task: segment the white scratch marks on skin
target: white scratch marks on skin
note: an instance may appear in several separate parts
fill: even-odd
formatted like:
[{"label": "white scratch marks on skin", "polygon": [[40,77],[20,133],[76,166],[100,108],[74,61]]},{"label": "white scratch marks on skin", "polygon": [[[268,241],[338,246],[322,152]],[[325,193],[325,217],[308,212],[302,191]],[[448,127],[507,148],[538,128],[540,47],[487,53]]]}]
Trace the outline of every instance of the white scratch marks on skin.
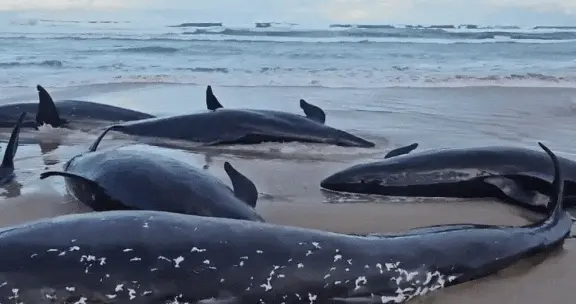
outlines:
[{"label": "white scratch marks on skin", "polygon": [[[69,250],[70,252],[75,251],[79,251],[80,249],[80,247],[78,246],[73,246],[69,248]],[[73,241],[75,241],[74,239]]]},{"label": "white scratch marks on skin", "polygon": [[204,252],[207,250],[205,249],[200,249],[196,247],[193,247],[191,250],[191,252]]},{"label": "white scratch marks on skin", "polygon": [[274,265],[273,268],[270,273],[268,278],[266,279],[266,283],[265,283],[259,286],[262,287],[266,290],[264,291],[268,291],[272,290],[272,288],[271,281],[275,273],[275,271],[279,269],[280,267],[281,266]]},{"label": "white scratch marks on skin", "polygon": [[338,262],[337,261],[342,259],[342,255],[338,254],[337,253],[334,257],[334,262]]},{"label": "white scratch marks on skin", "polygon": [[149,224],[146,222],[145,222],[142,227],[145,228],[149,228]]},{"label": "white scratch marks on skin", "polygon": [[299,268],[303,268],[305,266],[301,263],[300,263],[296,266]]},{"label": "white scratch marks on skin", "polygon": [[130,262],[141,261],[141,258],[137,257],[132,257],[134,258],[130,259]]},{"label": "white scratch marks on skin", "polygon": [[173,260],[175,264],[175,268],[179,268],[180,267],[180,263],[184,261],[185,260],[184,257],[180,256],[175,259],[173,259]]},{"label": "white scratch marks on skin", "polygon": [[321,248],[318,242],[312,242],[312,244],[315,248],[320,249],[321,249]]},{"label": "white scratch marks on skin", "polygon": [[[415,297],[424,295],[431,291],[435,291],[444,287],[447,279],[449,283],[459,277],[455,274],[447,277],[438,271],[426,271],[426,265],[422,265],[420,270],[408,270],[400,267],[400,262],[394,263],[385,263],[386,271],[397,273],[397,276],[393,276],[389,279],[396,284],[396,289],[392,295],[381,296],[381,303],[403,303],[410,300]],[[376,266],[382,274],[384,269],[379,262]]]},{"label": "white scratch marks on skin", "polygon": [[355,287],[354,289],[355,291],[361,288],[362,286],[359,284],[364,284],[364,286],[367,282],[367,280],[365,276],[361,276],[357,278],[355,282]]},{"label": "white scratch marks on skin", "polygon": [[77,301],[73,303],[76,304],[87,304],[87,302],[86,302],[88,299],[84,297],[82,297]]},{"label": "white scratch marks on skin", "polygon": [[130,248],[129,248],[127,248],[122,251],[124,252],[130,252],[134,250]]},{"label": "white scratch marks on skin", "polygon": [[65,289],[70,292],[74,292],[75,291],[75,287],[66,287]]},{"label": "white scratch marks on skin", "polygon": [[115,288],[115,292],[119,292],[123,290],[123,284],[118,284]]},{"label": "white scratch marks on skin", "polygon": [[136,298],[136,291],[133,289],[128,289],[128,292],[130,300],[134,300],[132,299]]},{"label": "white scratch marks on skin", "polygon": [[256,250],[256,253],[261,254],[264,252],[261,250]]},{"label": "white scratch marks on skin", "polygon": [[35,253],[31,255],[30,258],[33,258],[39,255]]}]

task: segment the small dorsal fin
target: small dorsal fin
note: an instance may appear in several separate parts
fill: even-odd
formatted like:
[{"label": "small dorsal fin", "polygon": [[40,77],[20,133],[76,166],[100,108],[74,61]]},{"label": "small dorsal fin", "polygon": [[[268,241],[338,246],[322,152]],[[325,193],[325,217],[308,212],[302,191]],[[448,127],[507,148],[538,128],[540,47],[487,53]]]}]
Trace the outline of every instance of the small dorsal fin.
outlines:
[{"label": "small dorsal fin", "polygon": [[60,176],[64,177],[78,180],[91,185],[92,186],[99,186],[96,182],[84,177],[77,174],[63,171],[47,171],[40,174],[40,179],[44,179],[48,177],[55,176]]},{"label": "small dorsal fin", "polygon": [[48,124],[55,128],[60,127],[67,123],[65,120],[61,119],[57,108],[51,96],[41,85],[37,85],[37,89],[39,97],[39,103],[37,112],[36,117],[36,122],[38,126],[45,124]]},{"label": "small dorsal fin", "polygon": [[319,107],[311,104],[307,102],[303,99],[301,99],[300,102],[300,106],[301,108],[304,112],[307,118],[323,124],[325,123],[326,116],[324,111]]},{"label": "small dorsal fin", "polygon": [[211,86],[209,85],[206,90],[206,99],[207,109],[210,110],[215,110],[219,108],[223,108],[222,104],[219,102],[217,98],[213,93]]},{"label": "small dorsal fin", "polygon": [[258,197],[257,189],[254,183],[242,174],[235,169],[229,162],[224,162],[224,168],[230,179],[232,183],[234,192],[236,197],[243,201],[250,206],[254,208],[256,205]]},{"label": "small dorsal fin", "polygon": [[4,168],[14,168],[14,158],[16,154],[18,148],[19,142],[19,136],[22,123],[27,113],[23,112],[19,117],[13,129],[4,154],[3,160],[0,166]]},{"label": "small dorsal fin", "polygon": [[413,143],[413,144],[397,148],[387,153],[384,158],[389,158],[393,157],[410,153],[412,151],[418,147],[418,143]]},{"label": "small dorsal fin", "polygon": [[118,128],[118,126],[114,125],[112,126],[110,126],[103,131],[93,143],[90,147],[89,146],[88,152],[92,152],[96,151],[97,148],[104,136],[111,130]]}]

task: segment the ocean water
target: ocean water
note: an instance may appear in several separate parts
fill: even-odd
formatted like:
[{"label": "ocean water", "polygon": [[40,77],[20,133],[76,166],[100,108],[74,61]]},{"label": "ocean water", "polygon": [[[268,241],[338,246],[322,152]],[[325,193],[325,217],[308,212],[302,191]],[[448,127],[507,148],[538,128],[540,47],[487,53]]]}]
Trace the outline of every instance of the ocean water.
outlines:
[{"label": "ocean water", "polygon": [[[257,210],[270,222],[348,232],[396,231],[424,225],[467,222],[509,224],[521,224],[536,217],[495,202],[397,199],[339,195],[320,191],[319,181],[333,172],[354,164],[381,158],[391,148],[418,142],[421,149],[500,144],[538,149],[537,141],[542,141],[561,156],[576,158],[576,27],[531,27],[464,25],[305,25],[281,23],[258,24],[197,23],[193,21],[137,18],[58,18],[0,15],[0,104],[37,100],[36,85],[41,84],[57,99],[75,98],[110,104],[160,115],[171,115],[205,110],[205,87],[210,84],[225,107],[273,109],[301,113],[297,100],[302,98],[325,109],[328,124],[374,141],[378,145],[372,150],[296,143],[206,148],[189,147],[186,143],[162,142],[174,149],[146,146],[147,140],[112,133],[102,146],[112,146],[135,143],[198,164],[230,185],[222,163],[228,161],[254,181],[260,193]],[[4,203],[0,204],[0,226],[32,219],[85,210],[67,194],[61,178],[37,179],[42,171],[61,168],[63,162],[86,149],[101,130],[86,132],[42,128],[38,131],[23,130],[16,160],[17,180],[2,191]],[[566,302],[574,299],[572,294],[559,292],[558,285],[541,283],[543,277],[559,276],[558,282],[570,282],[576,278],[574,265],[575,243],[569,242],[567,252],[537,269],[534,262],[510,279],[499,277],[448,292],[430,303],[487,303],[506,297],[514,303]],[[0,140],[5,143],[11,130],[1,130]]]}]

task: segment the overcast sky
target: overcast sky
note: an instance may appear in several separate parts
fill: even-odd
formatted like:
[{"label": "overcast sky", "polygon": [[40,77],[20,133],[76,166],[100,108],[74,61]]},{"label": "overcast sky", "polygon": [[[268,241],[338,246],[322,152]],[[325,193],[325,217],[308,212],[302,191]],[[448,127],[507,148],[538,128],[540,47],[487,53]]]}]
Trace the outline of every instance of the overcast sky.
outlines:
[{"label": "overcast sky", "polygon": [[20,11],[32,8],[43,11],[42,14],[64,14],[61,10],[84,9],[101,16],[123,14],[129,14],[134,18],[140,14],[145,15],[139,10],[163,10],[162,17],[174,16],[176,20],[197,21],[247,22],[260,21],[279,21],[303,23],[336,22],[365,23],[400,23],[449,24],[460,23],[538,25],[547,24],[576,24],[576,0],[0,0],[0,10],[9,11]]}]

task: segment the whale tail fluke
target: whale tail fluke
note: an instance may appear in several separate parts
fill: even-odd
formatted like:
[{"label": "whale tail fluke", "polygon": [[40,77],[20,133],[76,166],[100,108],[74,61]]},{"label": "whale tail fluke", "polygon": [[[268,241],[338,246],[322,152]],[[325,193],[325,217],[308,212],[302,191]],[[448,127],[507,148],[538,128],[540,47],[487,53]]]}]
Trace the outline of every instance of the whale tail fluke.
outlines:
[{"label": "whale tail fluke", "polygon": [[68,121],[61,119],[57,108],[51,96],[41,85],[37,85],[37,89],[39,98],[39,102],[38,109],[36,116],[36,122],[39,127],[44,124],[48,124],[55,128],[64,126]]},{"label": "whale tail fluke", "polygon": [[414,150],[418,147],[418,143],[413,143],[413,144],[397,148],[388,152],[384,157],[385,159],[394,157],[402,155],[407,154]]},{"label": "whale tail fluke", "polygon": [[206,99],[207,109],[212,111],[217,109],[219,108],[223,108],[223,106],[219,101],[215,95],[213,93],[211,86],[209,85],[206,90]]},{"label": "whale tail fluke", "polygon": [[19,142],[19,137],[22,123],[27,113],[23,112],[19,117],[13,129],[5,151],[4,156],[2,162],[0,166],[3,168],[14,168],[14,159],[18,148]]},{"label": "whale tail fluke", "polygon": [[303,99],[300,99],[300,105],[301,109],[305,112],[306,117],[319,123],[323,124],[325,123],[326,115],[324,111],[319,107],[311,104],[307,102]]},{"label": "whale tail fluke", "polygon": [[96,151],[97,148],[104,137],[109,131],[114,130],[119,128],[120,127],[116,125],[112,125],[112,126],[107,127],[98,137],[89,148],[88,151],[88,152],[92,152]]},{"label": "whale tail fluke", "polygon": [[253,208],[255,208],[257,203],[258,195],[257,189],[254,183],[249,179],[234,168],[229,162],[224,162],[224,168],[230,179],[232,183],[235,196]]}]

